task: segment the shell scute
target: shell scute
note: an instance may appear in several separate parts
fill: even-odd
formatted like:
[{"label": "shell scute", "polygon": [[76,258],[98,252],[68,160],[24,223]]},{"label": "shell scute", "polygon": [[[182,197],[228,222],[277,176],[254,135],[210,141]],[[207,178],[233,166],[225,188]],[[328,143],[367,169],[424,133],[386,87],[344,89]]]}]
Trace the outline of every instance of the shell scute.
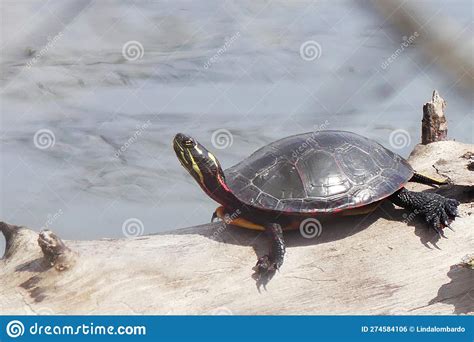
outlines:
[{"label": "shell scute", "polygon": [[413,171],[406,160],[376,142],[351,132],[337,131],[320,131],[292,136],[272,143],[258,150],[243,161],[225,171],[227,185],[243,203],[262,209],[290,212],[328,212],[349,209],[369,204],[389,196],[405,184],[413,176]]}]

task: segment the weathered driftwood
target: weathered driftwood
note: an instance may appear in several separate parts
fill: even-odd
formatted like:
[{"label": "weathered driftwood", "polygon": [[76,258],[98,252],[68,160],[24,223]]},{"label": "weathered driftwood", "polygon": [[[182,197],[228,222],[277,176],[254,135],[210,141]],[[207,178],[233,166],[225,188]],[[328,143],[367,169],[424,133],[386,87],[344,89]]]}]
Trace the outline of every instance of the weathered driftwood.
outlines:
[{"label": "weathered driftwood", "polygon": [[424,104],[423,108],[422,131],[422,144],[426,145],[427,144],[438,141],[443,141],[447,139],[447,130],[448,130],[446,118],[444,114],[444,110],[446,106],[446,102],[439,94],[435,89],[433,92],[431,101]]},{"label": "weathered driftwood", "polygon": [[[370,215],[322,221],[323,232],[318,238],[308,239],[301,236],[298,231],[285,234],[288,246],[285,264],[264,290],[258,291],[250,270],[258,256],[266,252],[267,242],[258,232],[223,226],[220,222],[161,234],[126,239],[107,239],[95,241],[66,241],[67,248],[50,231],[40,235],[32,230],[1,223],[0,228],[8,240],[5,258],[0,261],[0,306],[2,314],[294,314],[435,314],[472,313],[474,309],[474,272],[467,261],[459,265],[464,256],[474,252],[474,229],[472,174],[466,167],[468,159],[460,157],[473,150],[473,146],[451,141],[416,146],[409,160],[418,171],[437,176],[448,176],[455,184],[432,190],[460,199],[460,216],[452,225],[456,232],[446,231],[447,239],[441,239],[408,212],[386,202]],[[419,190],[430,189],[420,184],[410,184],[409,188]],[[445,165],[438,173],[433,165]]]}]

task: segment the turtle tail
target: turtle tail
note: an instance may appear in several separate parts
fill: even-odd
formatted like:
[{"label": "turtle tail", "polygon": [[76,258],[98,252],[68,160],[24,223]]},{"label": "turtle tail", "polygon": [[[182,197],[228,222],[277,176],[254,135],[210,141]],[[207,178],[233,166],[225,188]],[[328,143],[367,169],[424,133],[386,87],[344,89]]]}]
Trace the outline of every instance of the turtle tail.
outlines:
[{"label": "turtle tail", "polygon": [[446,179],[437,179],[418,173],[415,172],[410,180],[410,182],[414,182],[432,186],[435,185],[440,186],[449,184],[448,180]]}]

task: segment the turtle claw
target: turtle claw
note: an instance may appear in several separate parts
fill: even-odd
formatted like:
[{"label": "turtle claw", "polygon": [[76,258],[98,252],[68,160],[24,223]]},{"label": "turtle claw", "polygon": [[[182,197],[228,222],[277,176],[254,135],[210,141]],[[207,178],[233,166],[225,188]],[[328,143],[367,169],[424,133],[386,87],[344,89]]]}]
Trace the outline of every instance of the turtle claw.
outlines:
[{"label": "turtle claw", "polygon": [[265,274],[267,273],[276,271],[278,269],[276,263],[272,261],[269,255],[265,255],[261,257],[260,257],[257,262],[254,268],[253,269],[256,273],[261,274]]},{"label": "turtle claw", "polygon": [[449,220],[444,220],[443,224],[445,228],[447,228],[454,232],[456,231],[450,226],[450,222],[447,221]]},{"label": "turtle claw", "polygon": [[211,219],[211,223],[215,222],[216,219],[218,219],[217,212],[217,210],[213,212]]},{"label": "turtle claw", "polygon": [[253,269],[255,272],[253,277],[257,282],[257,286],[259,289],[262,284],[265,288],[268,283],[273,277],[278,269],[278,265],[273,261],[269,255],[265,255],[260,257],[257,262]]},{"label": "turtle claw", "polygon": [[444,234],[443,230],[439,228],[434,227],[435,232],[436,231],[440,238],[444,238],[447,239],[447,238]]},{"label": "turtle claw", "polygon": [[456,231],[448,224],[444,226],[454,232]]}]

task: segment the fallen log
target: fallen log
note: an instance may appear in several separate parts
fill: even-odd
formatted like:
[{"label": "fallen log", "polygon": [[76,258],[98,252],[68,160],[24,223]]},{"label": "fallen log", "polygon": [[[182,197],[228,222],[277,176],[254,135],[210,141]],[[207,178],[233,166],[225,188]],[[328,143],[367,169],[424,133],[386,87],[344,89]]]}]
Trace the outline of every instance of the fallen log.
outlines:
[{"label": "fallen log", "polygon": [[409,159],[415,170],[429,175],[449,178],[452,183],[435,190],[420,184],[411,183],[406,187],[420,191],[434,191],[461,200],[460,215],[452,225],[455,231],[446,231],[447,239],[443,239],[406,211],[384,202],[375,212],[367,215],[322,221],[322,235],[308,239],[296,232],[289,232],[286,237],[288,247],[285,263],[265,289],[258,290],[251,269],[257,258],[265,253],[268,244],[260,233],[226,226],[221,223],[210,224],[164,233],[131,238],[88,241],[62,241],[50,231],[38,233],[28,228],[1,223],[0,228],[6,239],[6,253],[0,264],[0,308],[2,314],[447,314],[474,313],[474,271],[464,256],[474,252],[474,229],[472,172],[468,168],[469,159],[462,156],[474,153],[474,146],[452,141],[442,141],[416,147]]}]

